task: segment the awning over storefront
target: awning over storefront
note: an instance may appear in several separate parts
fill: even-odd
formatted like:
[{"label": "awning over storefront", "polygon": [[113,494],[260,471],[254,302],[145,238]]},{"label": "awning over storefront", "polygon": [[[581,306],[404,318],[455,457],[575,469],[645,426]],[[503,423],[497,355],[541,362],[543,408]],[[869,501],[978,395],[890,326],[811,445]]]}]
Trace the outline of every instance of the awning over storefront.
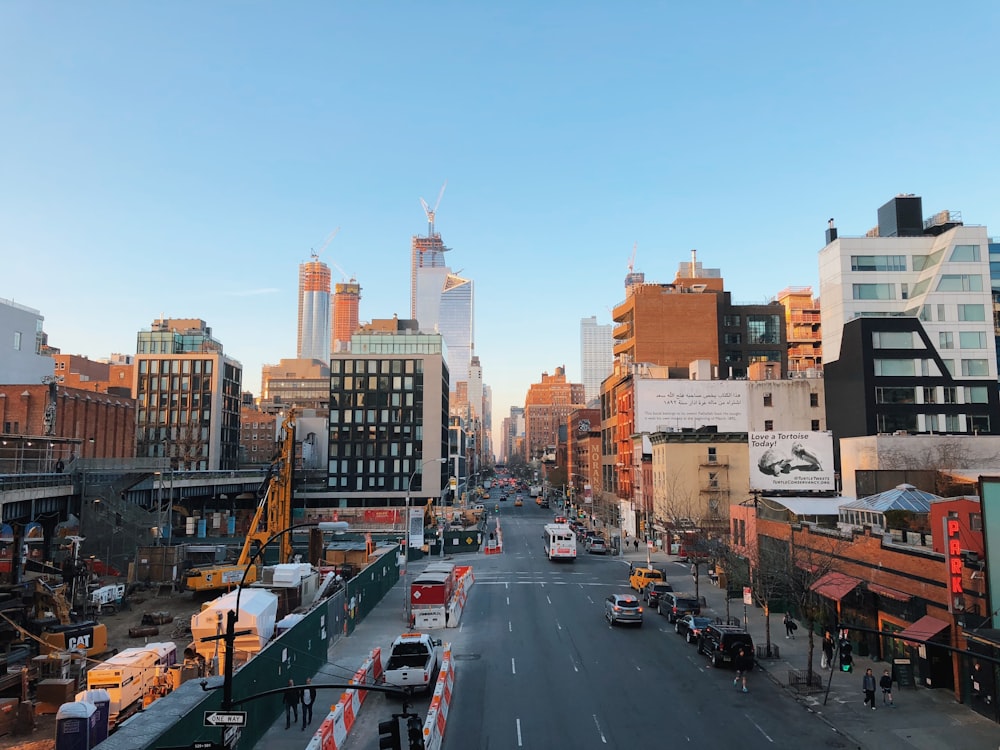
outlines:
[{"label": "awning over storefront", "polygon": [[895,634],[897,638],[912,641],[922,642],[928,640],[949,627],[949,623],[943,621],[929,615],[925,615],[916,622],[903,630]]},{"label": "awning over storefront", "polygon": [[904,602],[912,599],[912,595],[892,588],[872,583],[867,584],[868,590],[878,595]]},{"label": "awning over storefront", "polygon": [[824,597],[835,601],[839,601],[861,584],[861,580],[835,571],[831,571],[823,575],[810,586],[810,590]]}]

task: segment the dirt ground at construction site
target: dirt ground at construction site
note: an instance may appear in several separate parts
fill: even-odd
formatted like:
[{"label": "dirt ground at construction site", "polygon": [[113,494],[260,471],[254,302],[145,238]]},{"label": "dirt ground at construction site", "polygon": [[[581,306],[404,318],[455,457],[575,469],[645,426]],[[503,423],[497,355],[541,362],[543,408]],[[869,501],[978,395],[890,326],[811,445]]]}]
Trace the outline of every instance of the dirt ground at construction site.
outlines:
[{"label": "dirt ground at construction site", "polygon": [[[157,642],[173,642],[177,649],[177,663],[182,662],[184,649],[191,643],[190,623],[192,615],[200,611],[203,600],[194,598],[191,592],[175,592],[150,590],[134,590],[128,597],[121,611],[102,615],[95,619],[107,626],[108,647],[111,651],[104,658],[110,657],[112,653]],[[10,734],[0,736],[0,750],[55,750],[56,717],[54,713],[41,715],[36,710],[34,731],[22,735]],[[155,626],[159,632],[139,637],[130,637],[129,630],[143,626],[143,617],[147,614],[158,619],[173,618],[170,622]],[[99,657],[92,664],[103,659]]]}]

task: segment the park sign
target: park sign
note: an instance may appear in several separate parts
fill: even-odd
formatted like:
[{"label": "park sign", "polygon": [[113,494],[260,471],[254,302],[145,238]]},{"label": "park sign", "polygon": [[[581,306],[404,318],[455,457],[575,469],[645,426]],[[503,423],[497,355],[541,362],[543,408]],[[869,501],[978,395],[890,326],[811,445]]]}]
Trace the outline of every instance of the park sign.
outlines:
[{"label": "park sign", "polygon": [[808,431],[788,432],[766,431],[748,433],[749,453],[749,476],[751,489],[766,491],[831,491],[836,489],[833,456],[833,442],[832,433],[828,431]]}]

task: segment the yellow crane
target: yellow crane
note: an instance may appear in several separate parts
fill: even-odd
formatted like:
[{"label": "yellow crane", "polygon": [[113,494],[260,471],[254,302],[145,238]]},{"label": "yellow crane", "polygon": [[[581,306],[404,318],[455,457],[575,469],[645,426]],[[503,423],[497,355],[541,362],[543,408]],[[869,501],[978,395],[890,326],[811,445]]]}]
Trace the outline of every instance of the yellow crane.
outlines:
[{"label": "yellow crane", "polygon": [[[276,533],[291,526],[295,449],[295,429],[294,410],[290,410],[282,425],[283,436],[280,452],[272,463],[262,488],[261,496],[239,557],[235,563],[193,568],[186,573],[186,588],[197,592],[227,590],[238,585],[246,572],[246,584],[257,580],[257,566],[247,570],[248,565],[255,550],[262,546]],[[279,546],[279,562],[288,562],[292,555],[291,537],[286,533],[276,542]]]}]

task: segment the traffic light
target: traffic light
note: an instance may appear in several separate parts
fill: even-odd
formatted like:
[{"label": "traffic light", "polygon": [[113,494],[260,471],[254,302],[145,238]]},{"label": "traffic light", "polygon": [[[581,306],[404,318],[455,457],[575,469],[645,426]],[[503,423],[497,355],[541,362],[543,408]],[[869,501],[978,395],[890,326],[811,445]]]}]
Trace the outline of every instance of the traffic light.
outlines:
[{"label": "traffic light", "polygon": [[842,672],[852,672],[853,670],[852,646],[846,638],[840,641],[839,651],[840,668]]},{"label": "traffic light", "polygon": [[391,720],[383,721],[378,723],[379,737],[379,750],[402,750],[400,729],[398,719],[394,716]]},{"label": "traffic light", "polygon": [[425,745],[423,737],[423,732],[422,723],[418,715],[411,715],[407,717],[407,729],[409,745],[409,750],[425,750]]}]

